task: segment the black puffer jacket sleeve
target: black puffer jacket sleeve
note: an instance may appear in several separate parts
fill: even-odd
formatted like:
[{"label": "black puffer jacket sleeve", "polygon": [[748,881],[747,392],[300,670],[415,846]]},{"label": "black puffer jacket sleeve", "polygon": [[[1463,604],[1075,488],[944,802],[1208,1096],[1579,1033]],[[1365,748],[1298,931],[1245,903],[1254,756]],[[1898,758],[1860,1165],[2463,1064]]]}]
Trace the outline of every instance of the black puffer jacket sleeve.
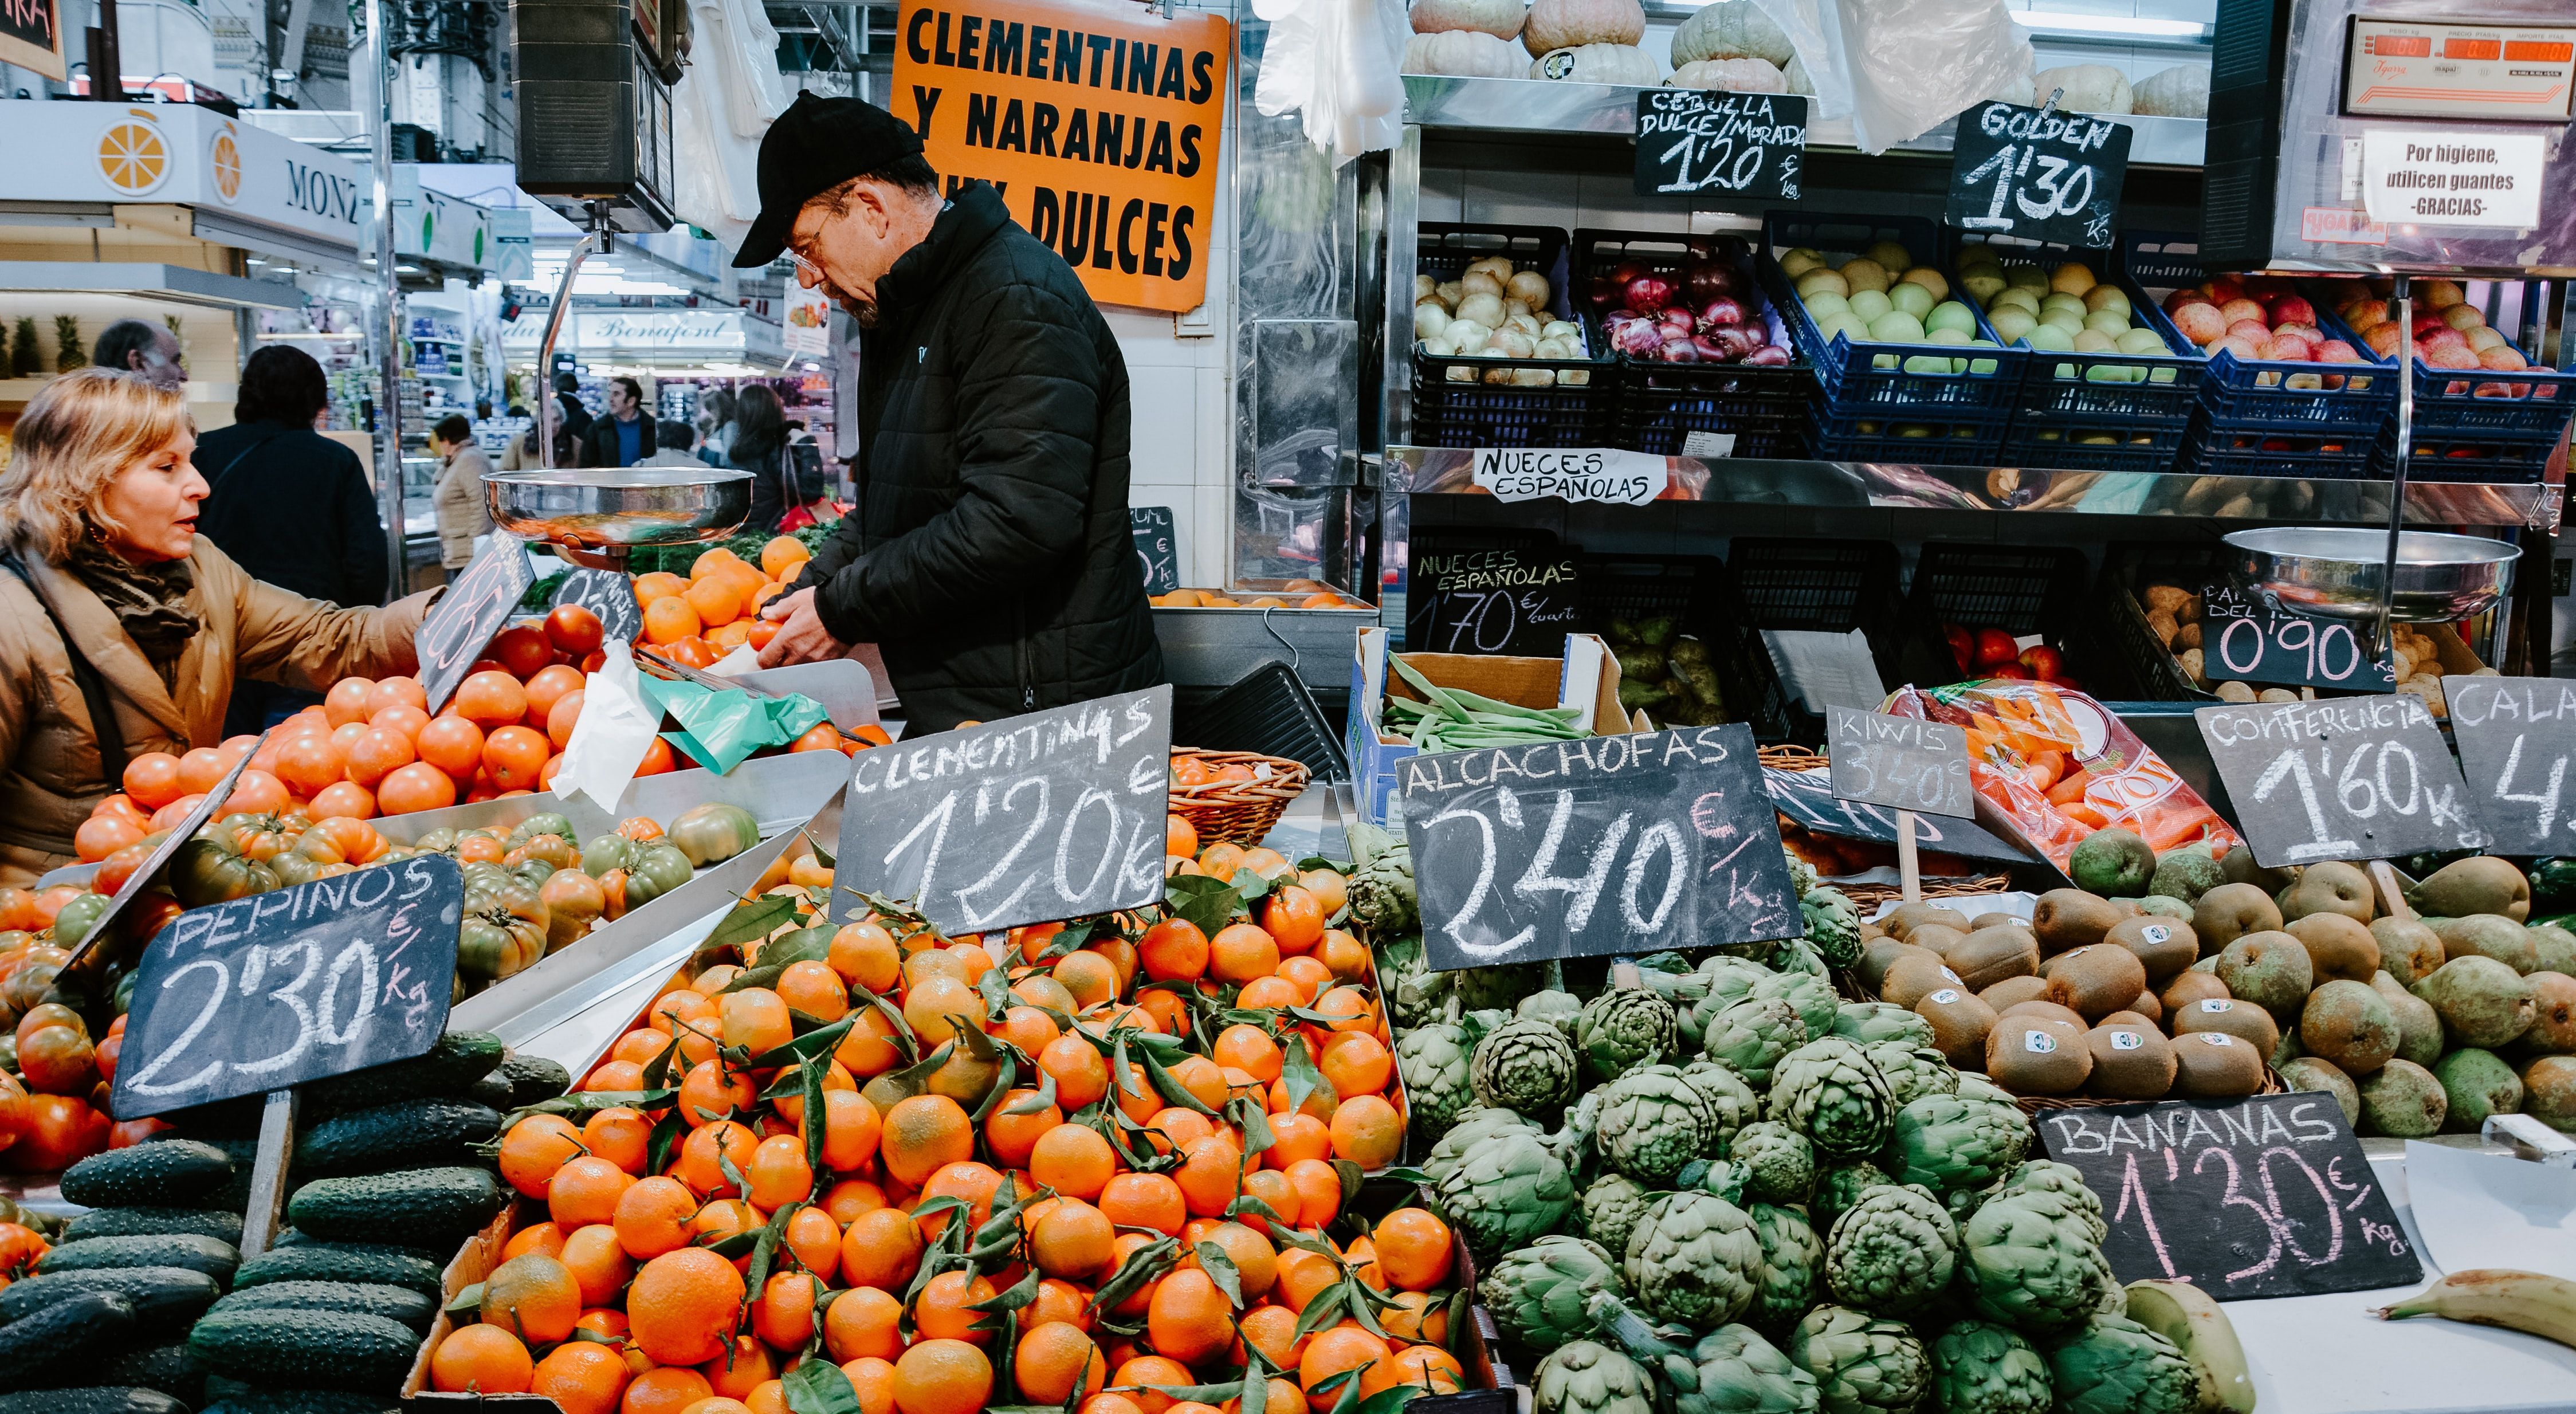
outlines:
[{"label": "black puffer jacket sleeve", "polygon": [[870,642],[929,633],[946,617],[1041,580],[1061,577],[1083,543],[1101,413],[1100,364],[1079,312],[1057,293],[1032,283],[1001,284],[962,327],[977,329],[976,352],[959,370],[955,394],[958,497],[949,508],[861,557],[851,520],[807,569],[803,582],[821,585],[815,606],[824,625],[841,642]]}]

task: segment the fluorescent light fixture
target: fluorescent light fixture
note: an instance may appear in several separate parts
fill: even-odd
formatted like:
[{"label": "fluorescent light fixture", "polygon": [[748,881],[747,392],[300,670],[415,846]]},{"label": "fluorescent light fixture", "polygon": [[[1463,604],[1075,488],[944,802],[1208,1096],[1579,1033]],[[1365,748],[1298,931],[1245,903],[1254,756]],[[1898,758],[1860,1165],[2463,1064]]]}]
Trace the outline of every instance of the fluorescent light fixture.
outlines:
[{"label": "fluorescent light fixture", "polygon": [[2196,21],[2028,10],[2010,12],[2013,19],[2031,28],[2067,32],[2147,38],[2192,39],[2211,37],[2212,26]]}]

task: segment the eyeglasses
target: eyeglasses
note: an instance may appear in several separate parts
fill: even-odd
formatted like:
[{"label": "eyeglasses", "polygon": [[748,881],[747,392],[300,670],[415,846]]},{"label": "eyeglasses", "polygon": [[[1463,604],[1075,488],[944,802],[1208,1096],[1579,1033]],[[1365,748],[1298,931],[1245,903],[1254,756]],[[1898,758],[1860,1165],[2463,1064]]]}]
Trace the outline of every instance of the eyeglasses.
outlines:
[{"label": "eyeglasses", "polygon": [[818,285],[824,282],[827,278],[821,266],[798,246],[808,243],[798,241],[791,233],[783,245],[783,253],[801,273],[811,275]]}]

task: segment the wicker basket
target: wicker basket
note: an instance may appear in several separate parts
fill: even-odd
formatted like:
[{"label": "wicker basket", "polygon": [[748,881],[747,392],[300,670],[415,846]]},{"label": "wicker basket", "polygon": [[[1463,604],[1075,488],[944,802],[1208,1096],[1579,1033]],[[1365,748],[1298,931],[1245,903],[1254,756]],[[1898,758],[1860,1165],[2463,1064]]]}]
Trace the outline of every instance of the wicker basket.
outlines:
[{"label": "wicker basket", "polygon": [[1304,762],[1249,752],[1206,751],[1176,746],[1172,750],[1173,759],[1192,758],[1213,770],[1236,765],[1251,767],[1262,779],[1213,781],[1190,787],[1172,787],[1168,792],[1168,811],[1190,822],[1202,845],[1221,841],[1244,846],[1256,845],[1269,833],[1288,806],[1303,793],[1310,773]]},{"label": "wicker basket", "polygon": [[[2025,1114],[2035,1117],[2048,1111],[2093,1108],[2156,1102],[2135,1100],[2073,1096],[2020,1096],[2015,1097],[2016,1104]],[[2266,1095],[2287,1093],[2289,1088],[2283,1078],[2267,1064],[2265,1068],[2263,1087],[2255,1094]],[[2176,1095],[2169,1095],[2163,1098],[2189,1098]]]},{"label": "wicker basket", "polygon": [[[1989,873],[1980,875],[1921,880],[1921,897],[1926,900],[1965,897],[2006,891],[2012,886],[2009,874]],[[1764,767],[1801,773],[1829,769],[1830,761],[1828,754],[1798,744],[1777,744],[1758,747],[1757,760]],[[1864,909],[1903,897],[1901,884],[1837,883],[1832,885]]]}]

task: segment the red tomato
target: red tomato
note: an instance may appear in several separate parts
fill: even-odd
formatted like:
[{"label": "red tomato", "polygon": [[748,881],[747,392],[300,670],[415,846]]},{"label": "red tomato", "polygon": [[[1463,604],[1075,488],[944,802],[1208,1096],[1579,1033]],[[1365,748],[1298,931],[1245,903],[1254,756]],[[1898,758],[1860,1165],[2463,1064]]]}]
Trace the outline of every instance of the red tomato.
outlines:
[{"label": "red tomato", "polygon": [[577,658],[599,649],[603,638],[603,625],[596,615],[584,607],[569,604],[555,607],[544,621],[543,632],[556,650]]},{"label": "red tomato", "polygon": [[486,650],[488,656],[499,661],[513,676],[523,679],[530,678],[552,661],[552,646],[543,632],[536,628],[523,625],[506,629],[495,635]]}]

